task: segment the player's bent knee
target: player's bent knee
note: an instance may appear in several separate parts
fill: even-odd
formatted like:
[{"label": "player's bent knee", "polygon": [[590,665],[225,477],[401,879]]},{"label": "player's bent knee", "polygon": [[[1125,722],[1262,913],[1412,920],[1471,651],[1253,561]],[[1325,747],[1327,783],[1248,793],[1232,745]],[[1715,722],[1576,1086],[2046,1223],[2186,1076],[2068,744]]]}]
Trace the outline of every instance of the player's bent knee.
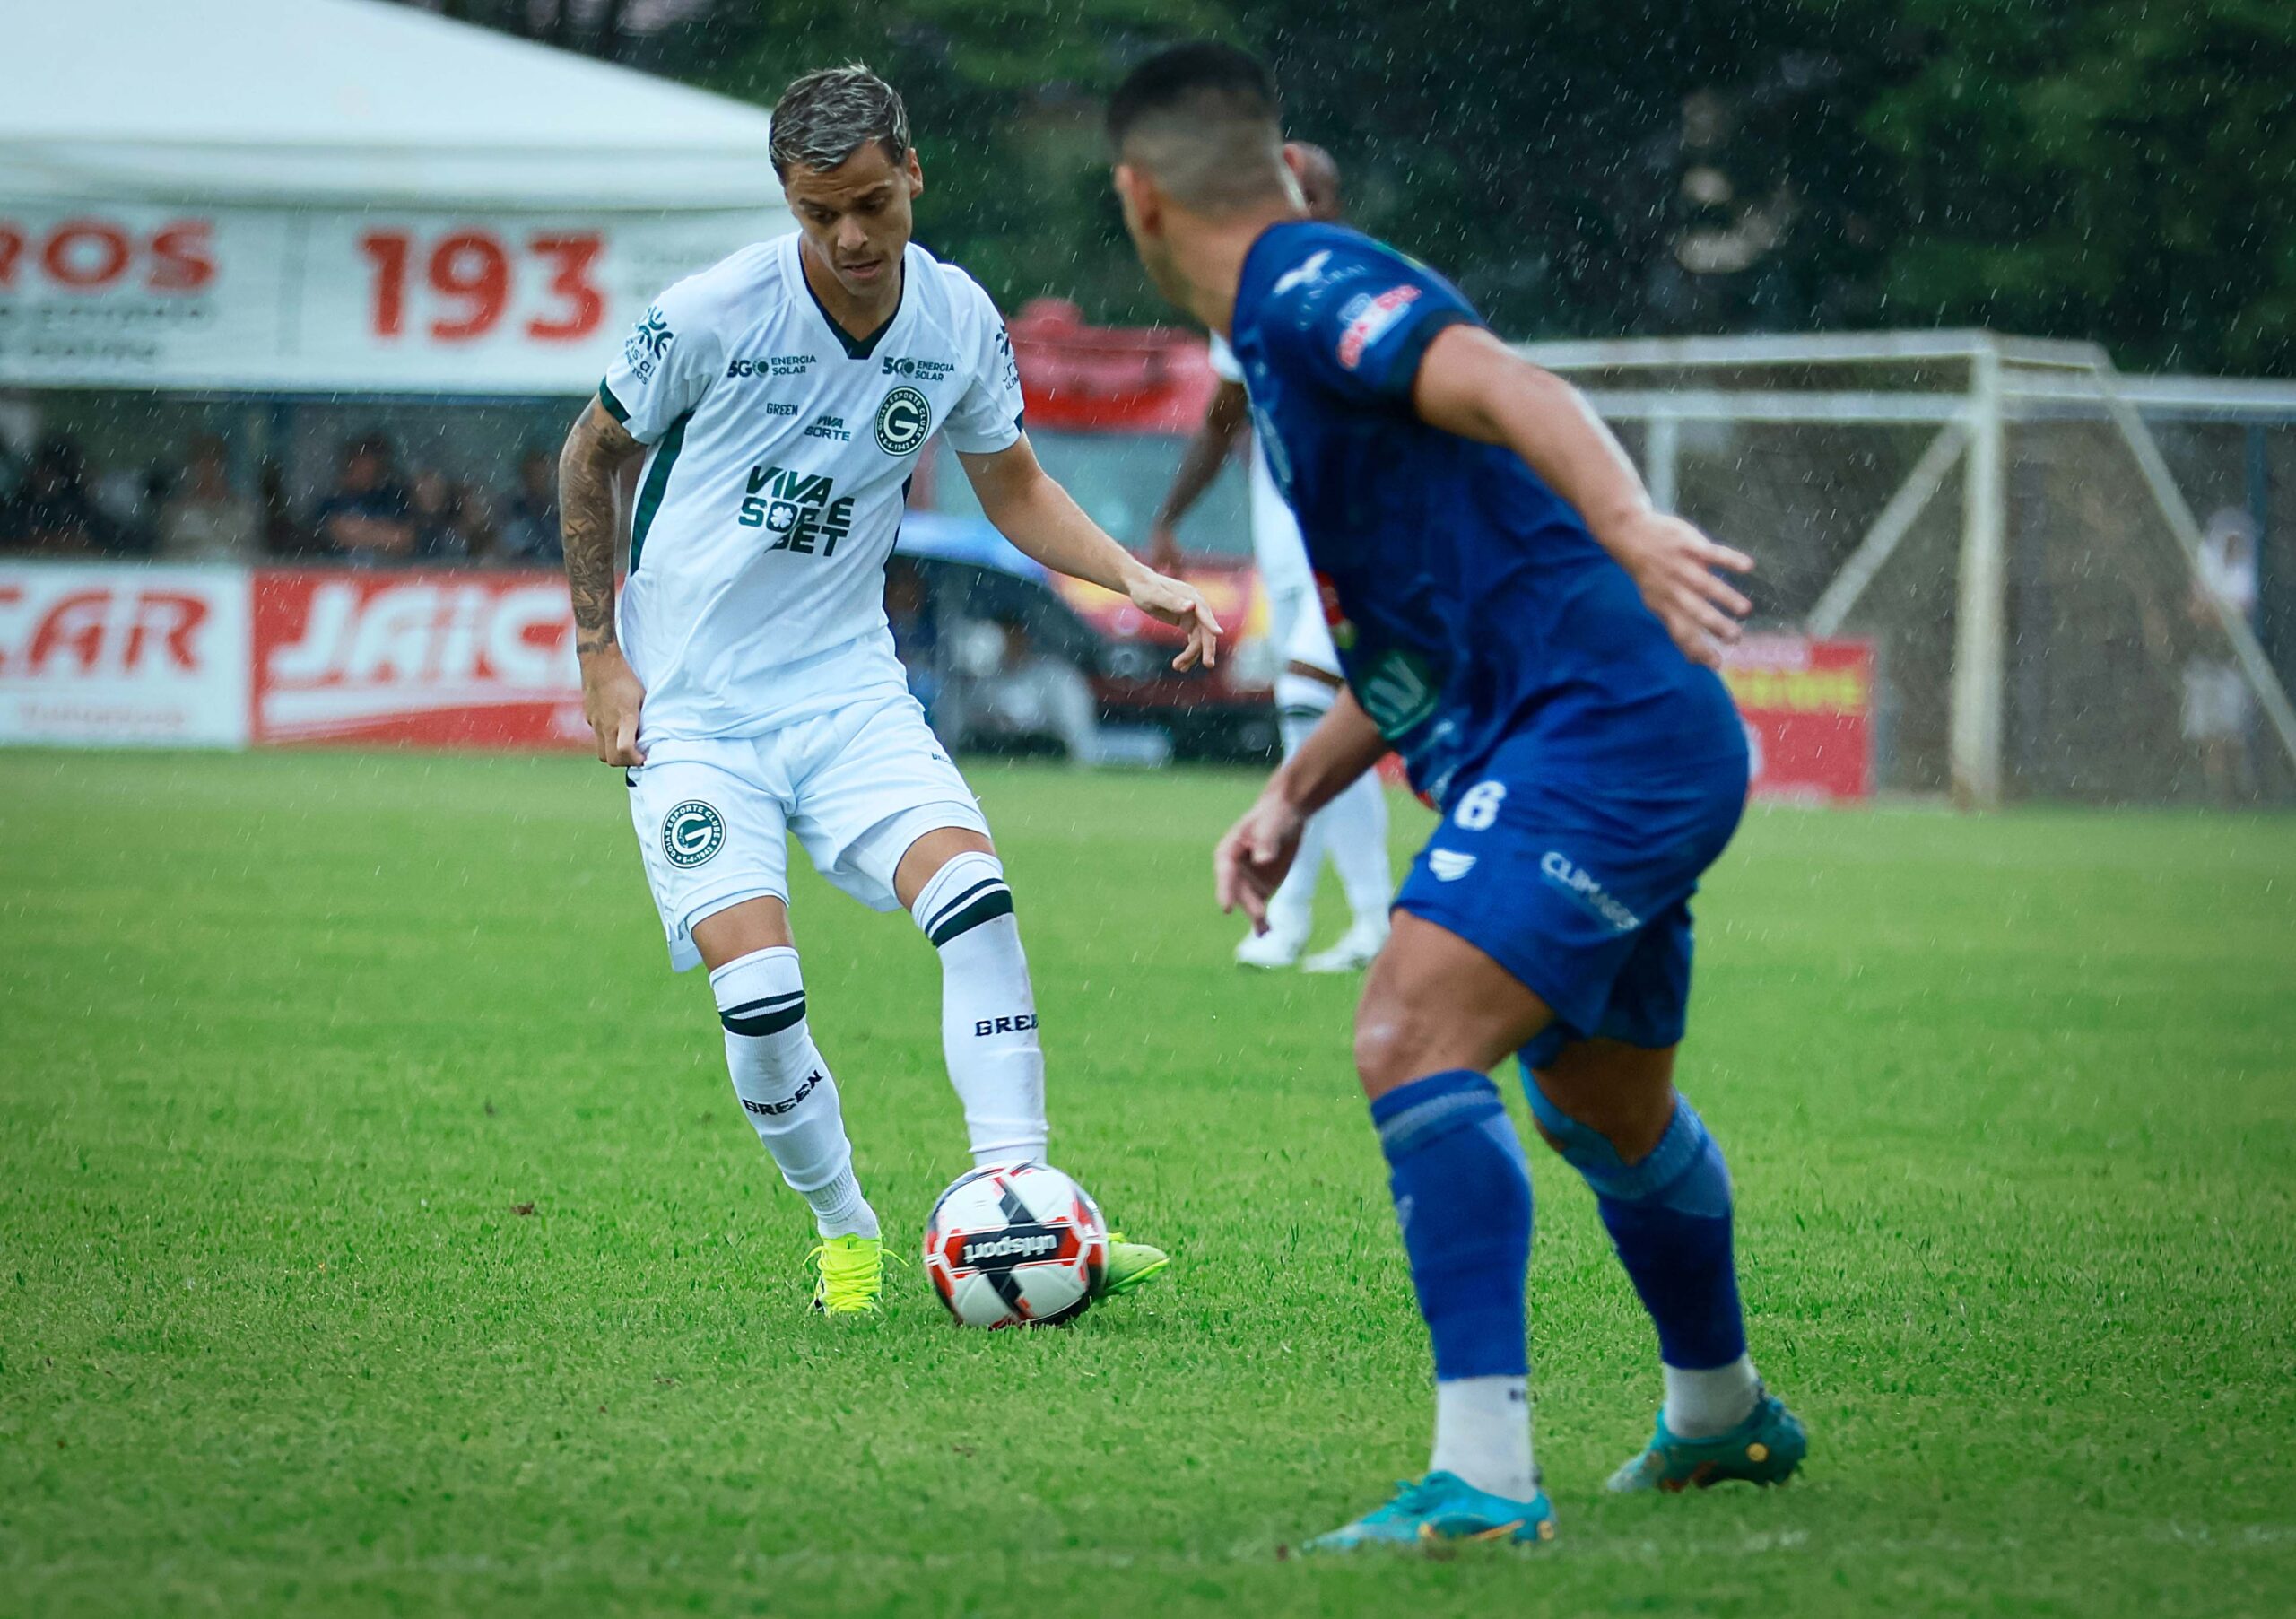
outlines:
[{"label": "player's bent knee", "polygon": [[769,894],[752,896],[691,921],[689,934],[706,967],[714,971],[760,951],[794,946],[786,904],[780,898]]},{"label": "player's bent knee", "polygon": [[942,826],[925,832],[915,839],[895,864],[893,884],[897,899],[913,910],[927,888],[945,875],[951,864],[972,855],[996,858],[993,842],[985,833],[964,826]]},{"label": "player's bent knee", "polygon": [[1440,1049],[1430,1025],[1405,1007],[1367,1002],[1358,1013],[1353,1036],[1353,1061],[1366,1095],[1374,1098],[1413,1079],[1465,1065]]},{"label": "player's bent knee", "polygon": [[949,857],[918,890],[909,909],[916,924],[937,949],[999,918],[1012,916],[1016,910],[1012,891],[1004,877],[1001,863],[992,852],[970,848]]}]

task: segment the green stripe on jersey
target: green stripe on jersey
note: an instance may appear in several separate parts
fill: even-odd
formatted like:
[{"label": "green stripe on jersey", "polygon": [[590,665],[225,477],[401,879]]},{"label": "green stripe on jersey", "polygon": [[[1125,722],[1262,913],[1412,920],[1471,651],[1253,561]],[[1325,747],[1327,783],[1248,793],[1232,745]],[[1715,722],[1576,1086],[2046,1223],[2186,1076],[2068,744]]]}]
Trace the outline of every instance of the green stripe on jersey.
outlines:
[{"label": "green stripe on jersey", "polygon": [[648,471],[635,509],[628,572],[633,576],[639,568],[643,544],[665,492],[667,483],[681,449],[691,411],[679,417],[661,440]]},{"label": "green stripe on jersey", "polygon": [[601,404],[616,422],[627,426],[630,413],[603,379],[598,387],[598,397]]}]

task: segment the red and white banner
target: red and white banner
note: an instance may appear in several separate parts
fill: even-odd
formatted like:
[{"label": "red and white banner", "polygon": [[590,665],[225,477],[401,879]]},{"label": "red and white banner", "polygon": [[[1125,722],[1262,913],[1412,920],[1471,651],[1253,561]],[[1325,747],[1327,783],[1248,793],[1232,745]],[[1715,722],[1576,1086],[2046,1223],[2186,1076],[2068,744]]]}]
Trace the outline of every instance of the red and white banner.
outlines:
[{"label": "red and white banner", "polygon": [[1874,659],[1870,641],[1754,634],[1726,653],[1723,675],[1744,721],[1752,753],[1752,796],[1762,798],[1812,803],[1860,802],[1873,796]]},{"label": "red and white banner", "polygon": [[[0,742],[235,746],[326,743],[509,749],[588,747],[565,584],[555,573],[458,571],[367,572],[0,561]],[[1753,744],[1755,796],[1814,803],[1865,801],[1874,795],[1875,656],[1869,641],[1762,634],[1731,648],[1723,672]]]},{"label": "red and white banner", "polygon": [[254,740],[259,744],[370,742],[448,747],[516,748],[556,747],[588,743],[565,584],[555,574],[457,571],[387,573],[265,571],[255,575],[252,655],[255,670]]},{"label": "red and white banner", "polygon": [[661,288],[787,222],[785,216],[747,211],[679,215],[465,215],[296,210],[173,208],[126,203],[75,207],[0,201],[0,385],[573,395],[594,387],[617,340]]},{"label": "red and white banner", "polygon": [[0,742],[244,747],[248,739],[248,575],[229,567],[121,567],[0,562]]}]

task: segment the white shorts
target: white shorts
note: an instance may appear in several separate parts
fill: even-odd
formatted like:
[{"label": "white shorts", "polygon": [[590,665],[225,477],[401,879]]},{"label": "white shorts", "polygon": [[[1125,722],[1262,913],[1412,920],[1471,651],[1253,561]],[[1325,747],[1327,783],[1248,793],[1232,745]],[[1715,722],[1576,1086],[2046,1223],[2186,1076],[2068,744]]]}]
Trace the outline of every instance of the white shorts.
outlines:
[{"label": "white shorts", "polygon": [[1300,663],[1337,678],[1341,668],[1317,592],[1311,587],[1269,593],[1270,640],[1286,663]]},{"label": "white shorts", "polygon": [[700,963],[690,933],[694,923],[745,900],[769,895],[787,901],[787,834],[794,832],[817,868],[831,883],[879,911],[900,909],[892,877],[902,855],[923,834],[946,826],[988,832],[977,801],[930,728],[916,699],[903,692],[872,697],[846,709],[753,737],[662,742],[649,748],[646,765],[626,772],[631,810],[649,883],[667,938],[674,967],[681,972]]}]

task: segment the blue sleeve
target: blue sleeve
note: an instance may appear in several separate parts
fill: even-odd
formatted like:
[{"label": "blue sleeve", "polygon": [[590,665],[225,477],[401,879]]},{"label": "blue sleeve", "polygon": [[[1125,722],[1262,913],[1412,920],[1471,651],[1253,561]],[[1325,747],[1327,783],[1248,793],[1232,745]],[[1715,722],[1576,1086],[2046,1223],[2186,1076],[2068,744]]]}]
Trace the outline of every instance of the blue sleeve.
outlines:
[{"label": "blue sleeve", "polygon": [[1305,378],[1351,404],[1407,405],[1425,349],[1436,335],[1454,323],[1482,324],[1471,304],[1440,275],[1396,252],[1370,246],[1320,248],[1276,278],[1261,309],[1258,322],[1268,362],[1285,377]]}]

